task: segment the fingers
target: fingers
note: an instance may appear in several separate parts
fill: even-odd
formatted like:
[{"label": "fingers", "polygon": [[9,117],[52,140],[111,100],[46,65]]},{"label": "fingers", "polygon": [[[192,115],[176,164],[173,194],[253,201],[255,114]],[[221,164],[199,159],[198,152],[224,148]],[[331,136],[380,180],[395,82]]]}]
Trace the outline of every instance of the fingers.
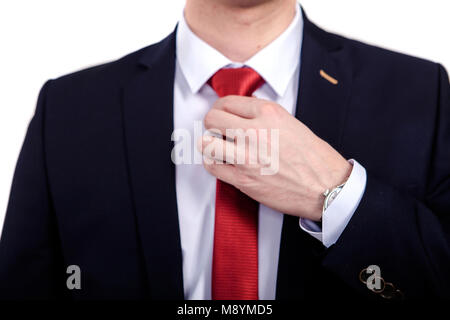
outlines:
[{"label": "fingers", "polygon": [[235,184],[237,174],[239,174],[233,164],[236,151],[234,143],[212,136],[203,136],[197,143],[197,147],[203,154],[203,163],[206,170],[218,179],[230,184]]},{"label": "fingers", "polygon": [[207,171],[218,179],[223,181],[229,184],[234,185],[236,184],[236,178],[239,173],[236,168],[232,165],[228,164],[216,164],[218,163],[206,164],[205,162],[204,166]]},{"label": "fingers", "polygon": [[203,156],[204,163],[209,164],[217,163],[221,164],[224,163],[231,164],[235,164],[236,157],[238,153],[236,145],[232,142],[217,137],[205,135],[197,143],[197,147]]},{"label": "fingers", "polygon": [[254,98],[256,97],[236,96],[231,95],[219,99],[215,102],[213,108],[225,111],[233,114],[240,117],[248,119],[252,119],[257,117],[259,113],[260,106],[265,103],[265,100]]},{"label": "fingers", "polygon": [[248,120],[240,117],[228,112],[218,109],[211,109],[207,114],[204,119],[204,125],[207,130],[212,129],[218,129],[224,137],[227,135],[227,129],[231,130],[244,129],[249,126]]}]

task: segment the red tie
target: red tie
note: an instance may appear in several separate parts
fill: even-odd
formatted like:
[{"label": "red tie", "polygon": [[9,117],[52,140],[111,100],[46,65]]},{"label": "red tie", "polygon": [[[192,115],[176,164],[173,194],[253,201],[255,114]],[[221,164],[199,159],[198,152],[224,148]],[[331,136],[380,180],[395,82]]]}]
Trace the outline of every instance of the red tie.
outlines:
[{"label": "red tie", "polygon": [[[212,275],[212,300],[258,300],[258,203],[231,185],[217,179],[216,188],[215,219],[214,241]],[[220,97],[228,95],[236,95],[249,96],[265,82],[251,67],[239,68],[221,69],[211,77],[208,83]]]}]

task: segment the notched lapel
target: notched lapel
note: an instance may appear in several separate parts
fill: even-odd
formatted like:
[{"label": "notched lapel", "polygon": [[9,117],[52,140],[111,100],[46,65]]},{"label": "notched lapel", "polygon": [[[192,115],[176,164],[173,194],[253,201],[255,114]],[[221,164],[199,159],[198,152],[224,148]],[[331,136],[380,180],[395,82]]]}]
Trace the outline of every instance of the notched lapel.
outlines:
[{"label": "notched lapel", "polygon": [[352,84],[352,66],[347,52],[336,38],[315,26],[305,17],[303,42],[302,46],[300,78],[296,117],[306,125],[316,134],[340,152],[347,107],[349,101]]},{"label": "notched lapel", "polygon": [[152,299],[183,299],[182,259],[179,226],[176,203],[175,178],[175,168],[170,156],[172,147],[171,135],[173,130],[173,94],[175,63],[175,31],[161,42],[146,49],[140,61],[139,70],[135,76],[126,85],[123,92],[123,105],[124,131],[130,181],[130,185],[134,199],[138,233],[142,246]]},{"label": "notched lapel", "polygon": [[[296,111],[296,117],[312,130],[317,135],[327,142],[339,152],[342,152],[342,137],[352,84],[352,77],[351,62],[345,49],[341,44],[338,38],[320,29],[310,22],[304,14],[304,28],[301,55],[299,90]],[[322,244],[300,229],[297,218],[285,215],[283,224],[277,282],[277,299],[289,299],[302,298],[310,296],[318,282],[315,276],[318,269],[318,262],[325,249]]]},{"label": "notched lapel", "polygon": [[[171,138],[173,127],[173,91],[175,67],[175,32],[160,43],[148,48],[141,60],[141,70],[131,79],[123,90],[123,106],[124,130],[131,187],[134,199],[138,232],[143,250],[152,299],[183,299],[182,255],[176,202],[175,179],[175,168],[170,156],[173,145]],[[339,46],[338,39],[316,27],[304,15],[304,26],[298,99],[296,113],[296,117],[337,150],[341,151],[342,138],[347,106],[350,96],[352,81],[351,62],[345,49]],[[283,225],[277,283],[277,298],[292,298],[305,296],[308,285],[302,276],[312,267],[306,262],[308,255],[301,252],[310,251],[312,257],[320,250],[321,244],[299,229],[297,218],[285,217]],[[321,75],[320,69],[339,82],[335,85]]]}]

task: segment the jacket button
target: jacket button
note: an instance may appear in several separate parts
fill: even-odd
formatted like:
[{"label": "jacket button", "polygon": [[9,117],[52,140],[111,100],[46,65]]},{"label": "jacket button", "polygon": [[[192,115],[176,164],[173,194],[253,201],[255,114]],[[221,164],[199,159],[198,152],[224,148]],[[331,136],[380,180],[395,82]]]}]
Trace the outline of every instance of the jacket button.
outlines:
[{"label": "jacket button", "polygon": [[402,300],[404,297],[403,293],[398,289],[397,290],[393,284],[388,282],[388,283],[385,284],[385,288],[383,292],[380,293],[380,296],[386,299],[393,300]]}]

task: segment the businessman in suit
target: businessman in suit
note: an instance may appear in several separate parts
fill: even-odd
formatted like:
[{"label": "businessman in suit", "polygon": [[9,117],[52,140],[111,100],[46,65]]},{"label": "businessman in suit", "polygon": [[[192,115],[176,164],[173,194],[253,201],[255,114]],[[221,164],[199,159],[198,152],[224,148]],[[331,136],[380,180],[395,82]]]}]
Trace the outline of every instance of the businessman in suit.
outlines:
[{"label": "businessman in suit", "polygon": [[[0,245],[0,297],[10,299],[70,298],[75,299],[317,299],[338,298],[398,299],[450,296],[450,92],[448,76],[442,65],[381,49],[323,31],[310,21],[295,0],[187,0],[184,14],[175,31],[163,40],[115,61],[48,81],[43,87],[17,165]],[[208,146],[226,146],[234,156],[243,152],[226,130],[236,128],[278,130],[279,165],[275,174],[260,175],[261,163],[230,164],[222,153],[206,154]],[[206,160],[203,165],[172,161],[177,129],[192,134],[194,121],[202,121],[205,129],[218,129],[222,135],[202,138],[197,147]],[[66,285],[68,265],[80,267],[81,287],[70,290]]]}]

